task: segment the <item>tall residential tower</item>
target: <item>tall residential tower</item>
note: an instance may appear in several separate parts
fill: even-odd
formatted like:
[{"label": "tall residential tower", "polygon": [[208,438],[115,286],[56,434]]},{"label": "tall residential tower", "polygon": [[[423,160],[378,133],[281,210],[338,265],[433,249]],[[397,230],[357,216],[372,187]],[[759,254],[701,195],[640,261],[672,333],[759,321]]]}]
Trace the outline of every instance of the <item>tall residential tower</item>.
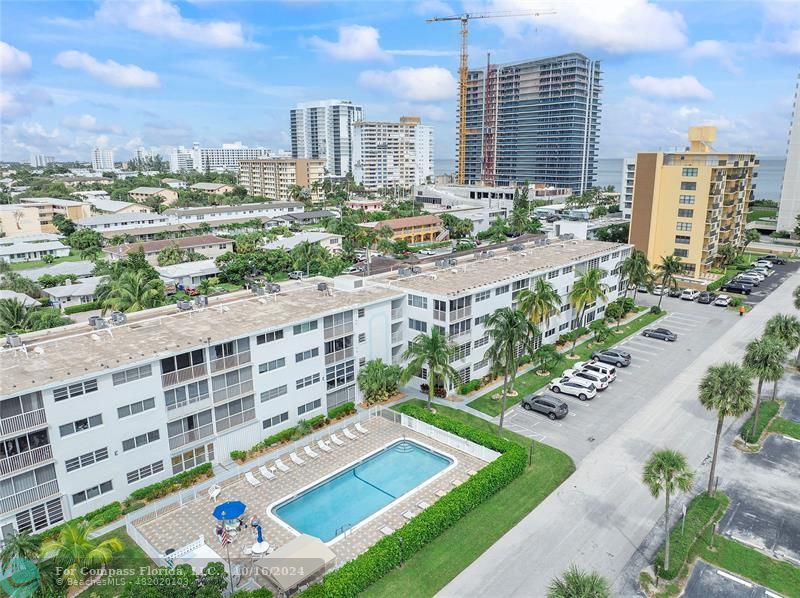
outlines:
[{"label": "tall residential tower", "polygon": [[785,167],[778,214],[777,230],[785,230],[792,231],[797,224],[796,218],[800,213],[800,76],[798,79],[793,106],[792,122],[790,128]]},{"label": "tall residential tower", "polygon": [[362,107],[355,105],[350,101],[336,99],[301,103],[290,111],[290,118],[292,157],[306,159],[324,159],[328,177],[343,177],[353,170],[353,151],[352,128],[353,123],[362,119]]},{"label": "tall residential tower", "polygon": [[399,122],[357,121],[353,126],[353,172],[356,182],[370,188],[389,187],[393,186],[408,187],[426,182],[428,178],[433,176],[433,130],[430,126],[422,125],[419,117],[401,117]]}]

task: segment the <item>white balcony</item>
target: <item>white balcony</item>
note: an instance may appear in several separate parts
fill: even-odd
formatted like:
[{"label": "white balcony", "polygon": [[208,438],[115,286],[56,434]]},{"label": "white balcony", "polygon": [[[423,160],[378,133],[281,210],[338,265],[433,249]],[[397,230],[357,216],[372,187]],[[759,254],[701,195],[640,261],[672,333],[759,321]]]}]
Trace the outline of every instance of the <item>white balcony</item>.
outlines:
[{"label": "white balcony", "polygon": [[403,315],[403,311],[402,308],[395,308],[391,310],[391,317],[392,321],[402,319]]},{"label": "white balcony", "polygon": [[325,361],[326,365],[333,364],[348,358],[353,357],[354,353],[353,347],[349,347],[344,349],[325,355]]},{"label": "white balcony", "polygon": [[0,475],[6,475],[44,462],[52,459],[52,446],[48,444],[43,446],[8,457],[0,460]]},{"label": "white balcony", "polygon": [[403,331],[399,330],[395,332],[392,332],[391,336],[391,340],[392,344],[394,344],[401,343],[403,339]]},{"label": "white balcony", "polygon": [[229,369],[238,367],[241,365],[245,365],[251,362],[251,353],[248,351],[238,353],[238,354],[211,360],[210,364],[211,372],[214,373]]},{"label": "white balcony", "polygon": [[191,415],[201,409],[206,408],[206,404],[210,398],[209,392],[196,397],[175,403],[167,406],[167,417],[170,421]]},{"label": "white balcony", "polygon": [[44,500],[59,493],[57,480],[52,480],[40,485],[28,489],[4,498],[0,499],[0,512],[3,513],[16,510],[35,502]]},{"label": "white balcony", "polygon": [[169,444],[170,450],[192,443],[213,435],[213,424],[209,423],[196,429],[185,432],[169,438]]},{"label": "white balcony", "polygon": [[252,393],[254,388],[252,380],[248,380],[232,385],[222,389],[213,391],[213,397],[214,403],[219,403],[227,401],[249,393]]},{"label": "white balcony", "polygon": [[47,424],[46,414],[44,409],[38,409],[36,410],[27,412],[14,416],[0,420],[0,434],[5,435],[14,434]]},{"label": "white balcony", "polygon": [[165,388],[173,386],[199,378],[207,375],[206,367],[204,363],[162,374],[162,386]]}]

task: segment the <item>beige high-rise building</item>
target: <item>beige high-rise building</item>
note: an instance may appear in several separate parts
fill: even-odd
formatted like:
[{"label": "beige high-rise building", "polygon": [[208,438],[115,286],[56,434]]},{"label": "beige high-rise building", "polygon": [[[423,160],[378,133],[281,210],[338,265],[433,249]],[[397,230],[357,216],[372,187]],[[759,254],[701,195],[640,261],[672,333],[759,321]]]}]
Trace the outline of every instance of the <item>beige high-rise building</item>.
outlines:
[{"label": "beige high-rise building", "polygon": [[718,262],[719,248],[728,243],[738,248],[743,243],[746,224],[746,215],[752,195],[754,168],[758,163],[753,153],[716,151],[712,145],[716,138],[716,127],[706,126],[689,128],[690,146],[683,152],[645,152],[637,154],[630,234],[630,242],[645,253],[653,266],[657,265],[663,256],[674,255],[680,257],[687,275],[698,277]]},{"label": "beige high-rise building", "polygon": [[285,201],[298,199],[292,196],[291,191],[295,185],[307,190],[312,201],[317,202],[323,200],[321,185],[325,177],[325,164],[324,160],[285,158],[267,158],[252,160],[240,160],[239,165],[239,184],[247,189],[248,195],[260,195],[278,201]]}]

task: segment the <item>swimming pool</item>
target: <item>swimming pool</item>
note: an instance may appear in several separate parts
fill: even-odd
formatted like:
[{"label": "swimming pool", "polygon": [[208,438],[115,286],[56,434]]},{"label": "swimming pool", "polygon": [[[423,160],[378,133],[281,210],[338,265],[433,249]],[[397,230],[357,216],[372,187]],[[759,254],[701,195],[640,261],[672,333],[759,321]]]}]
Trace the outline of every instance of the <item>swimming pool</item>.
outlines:
[{"label": "swimming pool", "polygon": [[363,460],[350,466],[274,507],[271,512],[283,522],[298,532],[315,536],[326,542],[368,518],[400,497],[449,467],[454,461],[449,457],[409,440],[400,440],[387,446]]}]

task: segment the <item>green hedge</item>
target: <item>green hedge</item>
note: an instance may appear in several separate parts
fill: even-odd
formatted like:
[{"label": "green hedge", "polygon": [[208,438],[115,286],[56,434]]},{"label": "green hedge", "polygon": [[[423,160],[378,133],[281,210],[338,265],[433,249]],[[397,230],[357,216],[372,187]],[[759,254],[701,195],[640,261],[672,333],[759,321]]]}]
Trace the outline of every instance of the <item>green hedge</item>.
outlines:
[{"label": "green hedge", "polygon": [[777,414],[780,408],[780,404],[776,401],[769,400],[762,401],[759,407],[758,421],[753,431],[753,414],[750,415],[740,429],[740,435],[746,442],[753,443],[757,442],[763,432],[771,421]]},{"label": "green hedge", "polygon": [[333,408],[328,411],[328,419],[333,420],[343,416],[352,414],[356,412],[356,410],[354,402],[347,402]]},{"label": "green hedge", "polygon": [[151,500],[160,498],[176,490],[193,485],[198,479],[212,472],[212,463],[205,463],[201,465],[161,481],[138,489],[132,492],[128,500]]},{"label": "green hedge", "polygon": [[57,537],[63,527],[68,523],[87,521],[93,521],[100,527],[109,524],[122,516],[123,512],[123,508],[121,502],[115,501],[104,506],[96,510],[53,527],[41,533],[32,536],[43,541],[48,539]]},{"label": "green hedge", "polygon": [[98,302],[94,301],[92,302],[76,305],[65,307],[63,311],[65,315],[69,315],[77,313],[89,311],[96,310],[101,308]]},{"label": "green hedge", "polygon": [[413,405],[400,405],[398,410],[410,416],[501,453],[500,457],[485,466],[461,485],[453,489],[398,530],[380,540],[359,556],[326,576],[321,583],[312,586],[300,594],[305,598],[348,598],[356,596],[382,577],[400,565],[452,526],[466,514],[481,504],[522,474],[527,464],[527,453],[522,446],[500,437]]},{"label": "green hedge", "polygon": [[459,386],[458,391],[461,395],[467,394],[476,390],[481,387],[481,381],[478,379],[473,379],[468,382],[463,384]]}]

